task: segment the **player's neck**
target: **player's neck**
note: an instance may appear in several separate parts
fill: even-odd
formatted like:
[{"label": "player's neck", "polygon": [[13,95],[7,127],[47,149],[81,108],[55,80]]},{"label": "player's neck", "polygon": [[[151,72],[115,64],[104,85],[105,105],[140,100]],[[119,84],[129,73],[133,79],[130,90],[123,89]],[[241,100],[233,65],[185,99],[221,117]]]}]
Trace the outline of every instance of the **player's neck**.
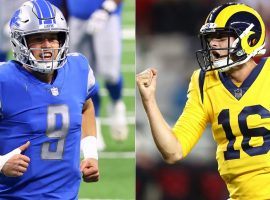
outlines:
[{"label": "player's neck", "polygon": [[33,71],[32,73],[35,77],[41,81],[49,84],[53,82],[54,78],[54,76],[56,72],[54,71],[50,73],[45,73],[47,74]]},{"label": "player's neck", "polygon": [[244,64],[238,67],[231,70],[226,74],[231,78],[232,82],[238,85],[239,84],[241,85],[249,75],[256,66],[257,65],[251,58],[251,60]]},{"label": "player's neck", "polygon": [[50,84],[51,83],[52,83],[55,77],[57,72],[55,71],[53,71],[49,73],[42,73],[35,71],[32,70],[26,67],[24,67],[27,71],[31,72],[33,75],[34,76],[42,82]]}]

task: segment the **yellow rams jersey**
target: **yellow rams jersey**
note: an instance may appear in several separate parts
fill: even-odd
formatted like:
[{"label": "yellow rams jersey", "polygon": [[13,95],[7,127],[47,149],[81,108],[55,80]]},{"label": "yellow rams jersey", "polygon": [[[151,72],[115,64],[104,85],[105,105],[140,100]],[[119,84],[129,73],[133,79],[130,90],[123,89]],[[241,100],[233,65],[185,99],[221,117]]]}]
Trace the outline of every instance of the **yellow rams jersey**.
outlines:
[{"label": "yellow rams jersey", "polygon": [[185,156],[189,153],[200,137],[209,122],[212,127],[213,136],[217,144],[216,156],[218,163],[218,169],[221,176],[225,182],[230,193],[231,200],[263,200],[270,199],[270,99],[270,58],[261,61],[253,70],[244,82],[238,87],[223,73],[216,71],[210,71],[205,73],[199,70],[194,72],[190,84],[188,92],[188,100],[186,104],[185,109],[173,128],[173,132],[181,144],[183,149],[183,155]]}]

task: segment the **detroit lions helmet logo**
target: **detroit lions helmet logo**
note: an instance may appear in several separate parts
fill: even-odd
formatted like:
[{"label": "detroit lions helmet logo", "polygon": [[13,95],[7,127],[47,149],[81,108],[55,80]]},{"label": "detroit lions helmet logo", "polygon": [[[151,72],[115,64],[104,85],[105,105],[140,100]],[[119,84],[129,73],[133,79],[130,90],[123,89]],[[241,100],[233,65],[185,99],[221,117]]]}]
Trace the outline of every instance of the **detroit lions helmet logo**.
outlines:
[{"label": "detroit lions helmet logo", "polygon": [[15,26],[19,27],[20,26],[19,22],[21,21],[20,16],[21,10],[17,10],[12,18],[10,22],[10,27],[15,25]]},{"label": "detroit lions helmet logo", "polygon": [[10,21],[10,27],[14,26],[19,27],[20,27],[20,25],[22,22],[25,23],[29,21],[29,19],[20,9],[16,11]]}]

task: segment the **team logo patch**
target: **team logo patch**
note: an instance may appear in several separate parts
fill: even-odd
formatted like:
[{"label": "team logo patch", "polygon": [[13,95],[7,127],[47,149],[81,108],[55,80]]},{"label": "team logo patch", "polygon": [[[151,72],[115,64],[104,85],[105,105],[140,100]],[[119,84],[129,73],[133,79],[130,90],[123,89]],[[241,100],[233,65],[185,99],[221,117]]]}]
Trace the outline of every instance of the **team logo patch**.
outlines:
[{"label": "team logo patch", "polygon": [[10,24],[10,26],[14,26],[14,25],[18,27],[20,26],[20,22],[21,20],[20,15],[21,11],[19,10],[17,10],[14,15],[15,16],[11,19]]},{"label": "team logo patch", "polygon": [[54,87],[52,89],[51,87],[51,92],[53,96],[58,96],[59,95],[59,91],[58,88]]}]

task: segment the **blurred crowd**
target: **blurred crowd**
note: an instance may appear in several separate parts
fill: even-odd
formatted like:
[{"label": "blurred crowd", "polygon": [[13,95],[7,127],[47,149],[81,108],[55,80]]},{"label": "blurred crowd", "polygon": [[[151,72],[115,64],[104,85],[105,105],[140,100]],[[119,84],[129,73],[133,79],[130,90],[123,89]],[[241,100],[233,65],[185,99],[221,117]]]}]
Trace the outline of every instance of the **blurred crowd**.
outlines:
[{"label": "blurred crowd", "polygon": [[[157,97],[161,111],[172,127],[181,113],[187,99],[186,94],[190,78],[194,70],[199,68],[196,60],[195,51],[200,48],[200,43],[197,35],[209,12],[215,7],[219,5],[231,1],[219,0],[214,1],[208,0],[136,0],[136,40],[137,44],[136,59],[136,69],[138,73],[149,67],[154,67],[158,69]],[[137,182],[137,200],[224,200],[228,199],[228,193],[226,187],[218,173],[215,155],[216,146],[209,126],[198,143],[187,158],[175,165],[169,165],[165,164],[158,152],[153,141],[147,119],[138,95],[137,96],[136,130]],[[239,0],[238,2],[245,3],[256,9],[262,16],[267,27],[270,27],[270,1],[266,0]],[[266,42],[267,55],[269,55],[269,45],[268,38]]]}]

